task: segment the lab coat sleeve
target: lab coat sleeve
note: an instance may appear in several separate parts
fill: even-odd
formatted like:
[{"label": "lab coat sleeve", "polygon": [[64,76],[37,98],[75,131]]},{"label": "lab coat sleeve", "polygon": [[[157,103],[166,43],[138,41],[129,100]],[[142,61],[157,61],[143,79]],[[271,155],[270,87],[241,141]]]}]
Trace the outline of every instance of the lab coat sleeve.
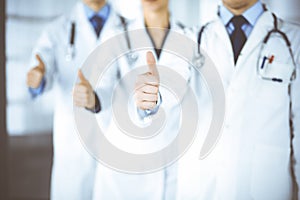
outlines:
[{"label": "lab coat sleeve", "polygon": [[[295,162],[294,163],[294,172],[298,187],[298,199],[300,199],[300,190],[299,192],[300,186],[300,37],[298,37],[298,39],[293,41],[294,43],[298,43],[296,45],[296,49],[294,52],[296,60],[297,69],[296,74],[296,80],[291,86],[291,91],[292,105],[291,103],[292,109],[292,122],[293,128],[292,126],[293,136],[293,150]],[[300,31],[297,32],[298,36],[300,35]]]},{"label": "lab coat sleeve", "polygon": [[32,98],[34,98],[38,96],[43,93],[45,86],[46,83],[45,78],[43,78],[38,88],[33,88],[29,87],[29,91],[31,95]]},{"label": "lab coat sleeve", "polygon": [[36,54],[40,54],[39,55],[44,63],[46,68],[44,78],[44,88],[41,88],[41,91],[38,93],[40,94],[52,88],[53,82],[53,76],[56,70],[55,59],[55,52],[54,32],[55,31],[51,30],[52,25],[45,29],[38,40],[36,45],[33,50],[32,55],[31,61],[29,67],[31,68],[27,70],[29,70],[34,67],[37,66],[38,62],[35,57]]}]

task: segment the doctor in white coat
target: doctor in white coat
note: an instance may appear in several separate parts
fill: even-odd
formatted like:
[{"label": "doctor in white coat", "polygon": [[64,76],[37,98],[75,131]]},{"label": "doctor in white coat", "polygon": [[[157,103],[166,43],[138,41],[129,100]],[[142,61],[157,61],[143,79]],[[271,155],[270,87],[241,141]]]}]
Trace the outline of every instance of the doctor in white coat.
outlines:
[{"label": "doctor in white coat", "polygon": [[[73,105],[72,92],[77,76],[79,68],[90,52],[99,44],[111,35],[118,28],[116,24],[120,24],[120,20],[117,14],[105,0],[85,0],[77,3],[72,11],[56,20],[45,30],[38,41],[34,51],[36,59],[32,66],[36,66],[29,71],[27,75],[27,84],[32,95],[36,96],[46,91],[46,90],[55,88],[55,102],[53,132],[53,142],[54,150],[51,183],[51,199],[63,200],[68,199],[76,200],[91,199],[94,182],[96,162],[83,147],[77,134],[73,113]],[[77,98],[74,98],[75,105],[87,108],[87,112],[99,112],[99,107],[95,106],[96,99],[93,90],[89,95],[88,101],[84,102]],[[78,90],[85,90],[89,84],[84,78],[83,74],[80,70],[80,81],[74,89],[74,93],[78,94]]]},{"label": "doctor in white coat", "polygon": [[[186,167],[179,167],[179,187],[183,189],[179,192],[178,199],[241,199],[245,200],[250,199],[260,200],[271,199],[277,200],[288,199],[299,199],[300,173],[300,71],[299,67],[300,61],[300,31],[299,27],[285,22],[273,16],[271,11],[267,10],[259,0],[223,0],[216,19],[207,24],[202,35],[201,46],[209,55],[215,63],[221,76],[226,92],[226,116],[221,137],[216,147],[206,159],[199,161],[199,165],[183,165]],[[286,35],[291,45],[292,55],[289,51],[287,43],[284,38],[277,32],[271,35],[264,49],[261,49],[264,38],[275,26]],[[201,173],[197,168],[202,163],[205,164],[209,163],[207,167],[209,174]],[[187,176],[187,171],[196,172]],[[209,187],[204,187],[206,182]]]},{"label": "doctor in white coat", "polygon": [[[154,115],[158,108],[164,108],[166,115],[166,125],[162,133],[148,140],[141,141],[137,141],[121,132],[112,119],[105,136],[116,146],[124,151],[135,153],[147,153],[157,151],[173,140],[177,133],[180,119],[180,113],[179,102],[171,94],[167,89],[160,86],[160,82],[167,78],[166,74],[161,73],[161,66],[166,66],[171,71],[177,72],[186,80],[190,77],[190,71],[188,65],[185,61],[170,53],[165,52],[162,48],[167,48],[175,42],[170,35],[169,29],[184,34],[186,30],[182,25],[173,21],[168,10],[168,0],[159,0],[155,1],[147,0],[142,0],[143,16],[138,18],[128,21],[128,30],[142,30],[138,38],[134,38],[129,33],[129,40],[133,47],[137,48],[136,41],[141,39],[146,42],[148,47],[153,48],[152,53],[148,52],[149,49],[137,51],[137,59],[134,64],[130,65],[126,57],[120,58],[115,69],[120,70],[110,77],[111,87],[108,91],[113,91],[114,85],[127,74],[138,67],[148,65],[148,69],[143,72],[147,73],[132,78],[133,82],[137,81],[137,88],[135,88],[135,108],[140,109],[138,113],[142,120],[147,114],[142,112],[150,111],[148,115]],[[94,192],[94,199],[141,200],[164,200],[175,199],[177,187],[177,168],[176,164],[148,174],[129,174],[116,171],[102,164],[98,164]],[[106,98],[100,88],[97,92],[100,100]],[[147,81],[151,80],[154,82],[148,83]],[[139,87],[141,85],[148,87]],[[125,102],[124,106],[126,106],[126,98]],[[116,74],[119,74],[119,79]]]}]

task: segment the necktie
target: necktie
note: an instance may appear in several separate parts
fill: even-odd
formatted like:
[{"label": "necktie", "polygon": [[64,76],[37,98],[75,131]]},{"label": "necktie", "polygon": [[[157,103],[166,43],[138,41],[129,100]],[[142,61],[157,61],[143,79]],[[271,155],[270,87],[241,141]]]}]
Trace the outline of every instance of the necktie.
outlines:
[{"label": "necktie", "polygon": [[234,54],[234,58],[235,64],[242,49],[247,39],[245,34],[243,30],[242,31],[242,26],[247,23],[248,23],[246,19],[242,16],[241,15],[237,16],[234,16],[231,20],[232,23],[234,27],[234,30],[230,36],[231,41],[233,49]]},{"label": "necktie", "polygon": [[96,33],[97,37],[99,37],[101,31],[104,23],[103,19],[99,16],[98,15],[94,15],[90,20],[90,21],[92,24]]}]

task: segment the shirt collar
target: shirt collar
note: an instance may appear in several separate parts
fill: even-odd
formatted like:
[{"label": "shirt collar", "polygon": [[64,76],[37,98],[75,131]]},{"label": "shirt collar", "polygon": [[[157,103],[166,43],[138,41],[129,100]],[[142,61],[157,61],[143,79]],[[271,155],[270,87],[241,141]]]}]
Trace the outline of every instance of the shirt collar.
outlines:
[{"label": "shirt collar", "polygon": [[256,3],[251,7],[244,12],[243,15],[252,26],[254,26],[256,23],[259,17],[263,14],[264,10],[263,5],[261,2],[262,1],[259,1]]},{"label": "shirt collar", "polygon": [[[261,2],[262,1],[257,1],[255,4],[248,9],[242,14],[245,18],[250,24],[252,26],[254,26],[256,23],[259,17],[263,14],[264,10],[263,5]],[[220,6],[219,14],[220,12],[220,17],[223,23],[223,24],[228,25],[231,19],[234,15],[222,4]]]},{"label": "shirt collar", "polygon": [[106,5],[101,8],[103,9],[101,9],[97,12],[96,12],[89,7],[85,4],[84,5],[84,10],[86,15],[88,19],[90,19],[95,15],[97,15],[102,18],[102,20],[106,21],[108,17],[110,12],[110,8],[109,4],[104,4]]},{"label": "shirt collar", "polygon": [[223,5],[223,2],[220,6],[219,10],[219,14],[222,21],[225,26],[227,26],[229,23],[231,19],[234,15]]}]

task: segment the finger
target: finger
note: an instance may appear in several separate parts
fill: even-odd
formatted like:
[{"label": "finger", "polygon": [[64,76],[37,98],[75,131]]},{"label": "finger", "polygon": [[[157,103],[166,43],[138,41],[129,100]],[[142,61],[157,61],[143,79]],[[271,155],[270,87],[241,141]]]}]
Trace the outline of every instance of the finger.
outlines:
[{"label": "finger", "polygon": [[40,85],[41,79],[37,78],[34,76],[35,77],[28,76],[27,80],[27,84],[28,86],[36,88],[37,87]]},{"label": "finger", "polygon": [[44,63],[40,56],[38,55],[40,54],[36,54],[35,56],[39,64],[37,65],[40,67],[44,69]]},{"label": "finger", "polygon": [[73,99],[74,104],[76,102],[78,104],[86,106],[88,103],[89,102],[87,98],[79,98],[74,96]]},{"label": "finger", "polygon": [[139,105],[139,108],[143,110],[150,110],[154,108],[155,108],[156,104],[156,102],[149,102],[143,101],[145,102],[141,102]]},{"label": "finger", "polygon": [[88,102],[89,97],[88,96],[87,94],[75,93],[73,95],[73,100],[78,101],[84,101]]},{"label": "finger", "polygon": [[40,81],[34,80],[27,80],[27,86],[34,88],[35,88],[39,87],[40,83]]},{"label": "finger", "polygon": [[85,93],[80,93],[76,92],[73,94],[73,98],[76,99],[88,99],[88,95]]},{"label": "finger", "polygon": [[140,91],[147,94],[157,94],[159,90],[158,86],[149,85],[145,85],[138,90]]},{"label": "finger", "polygon": [[39,79],[43,77],[41,76],[43,76],[41,72],[36,70],[33,70],[28,73],[28,78],[33,79]]},{"label": "finger", "polygon": [[157,78],[159,77],[159,75],[156,64],[155,58],[152,52],[150,51],[148,51],[146,56],[148,68],[148,71],[149,73]]},{"label": "finger", "polygon": [[89,88],[85,85],[81,83],[77,84],[76,84],[74,88],[74,92],[79,93],[83,93],[88,94],[89,92]]},{"label": "finger", "polygon": [[136,87],[138,87],[139,88],[145,86],[143,85],[148,85],[159,86],[159,79],[158,81],[157,77],[154,76],[149,74],[141,74],[143,75],[139,75],[136,82]]},{"label": "finger", "polygon": [[34,89],[38,87],[38,84],[35,83],[31,81],[27,81],[27,86],[31,88],[35,88]]},{"label": "finger", "polygon": [[81,70],[78,70],[78,76],[81,82],[87,82],[87,80],[83,74]]},{"label": "finger", "polygon": [[37,86],[38,85],[38,81],[34,80],[27,80],[27,84],[31,86]]},{"label": "finger", "polygon": [[73,101],[76,102],[81,102],[85,104],[85,105],[89,103],[87,102],[90,102],[89,98],[83,96],[77,95],[73,95]]},{"label": "finger", "polygon": [[31,72],[32,73],[28,73],[27,78],[27,79],[32,80],[36,79],[37,76],[33,73]]},{"label": "finger", "polygon": [[73,102],[75,106],[80,107],[85,107],[85,103],[81,101],[75,101]]},{"label": "finger", "polygon": [[27,86],[31,88],[36,89],[39,87],[39,84],[33,83],[28,83]]},{"label": "finger", "polygon": [[143,94],[138,96],[137,99],[138,97],[138,101],[145,102],[143,101],[148,102],[146,101],[151,102],[156,102],[158,98],[157,94],[147,94],[143,93]]}]

